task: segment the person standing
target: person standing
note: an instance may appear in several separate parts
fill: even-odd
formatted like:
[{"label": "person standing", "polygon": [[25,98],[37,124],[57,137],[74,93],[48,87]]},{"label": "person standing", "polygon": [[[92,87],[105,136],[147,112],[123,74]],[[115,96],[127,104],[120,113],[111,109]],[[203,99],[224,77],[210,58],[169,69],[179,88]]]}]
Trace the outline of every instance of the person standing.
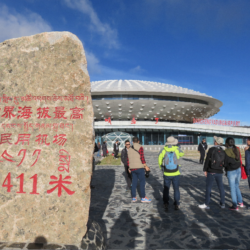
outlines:
[{"label": "person standing", "polygon": [[250,137],[248,137],[247,140],[247,147],[244,148],[245,152],[245,166],[246,174],[248,178],[249,187],[250,189]]},{"label": "person standing", "polygon": [[226,145],[227,149],[225,151],[226,155],[225,160],[225,169],[227,172],[227,176],[230,188],[231,196],[233,205],[228,209],[233,210],[238,210],[238,206],[243,207],[245,207],[244,206],[240,189],[239,190],[239,185],[241,177],[241,170],[240,153],[239,149],[235,146],[235,142],[233,138],[229,136],[226,140]]},{"label": "person standing", "polygon": [[114,158],[117,159],[118,158],[119,148],[120,143],[117,139],[113,146],[115,147],[113,148],[114,154]]},{"label": "person standing", "polygon": [[177,146],[178,142],[178,140],[172,136],[171,136],[169,137],[168,137],[163,150],[160,153],[158,159],[158,163],[161,170],[162,166],[164,169],[164,181],[163,200],[164,206],[166,211],[168,211],[169,201],[169,192],[171,184],[172,183],[173,184],[174,194],[174,202],[175,210],[179,210],[180,200],[179,182],[180,178],[179,164],[178,163],[179,158],[184,156],[184,152]]},{"label": "person standing", "polygon": [[101,155],[101,145],[99,141],[97,144],[98,151],[97,153],[97,157],[99,157],[100,159]]},{"label": "person standing", "polygon": [[206,151],[208,147],[206,141],[206,140],[207,139],[203,138],[201,143],[200,143],[198,147],[198,151],[200,152],[200,164],[203,164],[205,156]]},{"label": "person standing", "polygon": [[131,190],[132,181],[132,177],[130,171],[129,173],[129,168],[127,164],[128,162],[128,149],[130,148],[130,144],[129,140],[126,140],[125,143],[125,147],[121,152],[121,160],[124,165],[125,173],[125,177],[127,184],[126,192],[127,190],[127,192]]},{"label": "person standing", "polygon": [[211,191],[214,180],[214,178],[216,182],[220,193],[220,204],[221,208],[225,208],[225,194],[223,182],[223,172],[225,157],[225,147],[223,146],[224,140],[223,138],[214,136],[214,146],[209,149],[207,155],[204,166],[203,170],[206,177],[206,188],[205,199],[205,203],[201,205],[199,205],[199,208],[206,209],[210,209],[209,205],[211,196]]},{"label": "person standing", "polygon": [[107,144],[105,140],[102,145],[103,157],[106,157],[107,155]]},{"label": "person standing", "polygon": [[128,159],[127,164],[132,175],[132,202],[136,202],[137,200],[136,193],[137,183],[139,179],[140,184],[140,188],[141,202],[146,203],[147,201],[147,203],[151,202],[151,199],[148,199],[145,194],[145,170],[150,172],[150,168],[147,165],[144,156],[144,151],[142,146],[138,143],[138,139],[137,137],[133,137],[133,147],[128,148]]}]

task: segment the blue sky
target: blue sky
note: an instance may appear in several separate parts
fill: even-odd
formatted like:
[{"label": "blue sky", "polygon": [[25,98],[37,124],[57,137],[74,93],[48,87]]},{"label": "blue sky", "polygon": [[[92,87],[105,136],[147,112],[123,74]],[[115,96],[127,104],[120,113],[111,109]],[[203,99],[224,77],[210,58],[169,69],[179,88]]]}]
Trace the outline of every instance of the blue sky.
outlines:
[{"label": "blue sky", "polygon": [[238,120],[245,125],[250,125],[249,109],[250,105],[250,83],[250,0],[244,0],[92,0],[0,0],[0,42],[12,38],[50,31],[69,31],[77,35],[82,42],[84,46],[88,62],[88,68],[91,81],[113,79],[131,79],[155,81],[172,84],[202,92],[221,100],[223,104],[221,110],[214,118],[219,119]]}]

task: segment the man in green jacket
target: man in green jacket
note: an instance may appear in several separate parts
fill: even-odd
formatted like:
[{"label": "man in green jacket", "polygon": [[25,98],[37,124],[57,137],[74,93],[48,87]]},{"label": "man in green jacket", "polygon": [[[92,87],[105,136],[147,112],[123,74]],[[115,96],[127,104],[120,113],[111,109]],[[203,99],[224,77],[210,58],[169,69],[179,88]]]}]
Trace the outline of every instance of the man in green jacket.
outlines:
[{"label": "man in green jacket", "polygon": [[171,136],[167,138],[167,141],[164,148],[160,153],[158,159],[158,163],[161,170],[162,166],[164,169],[164,181],[163,200],[166,212],[167,210],[168,212],[169,197],[169,193],[171,182],[173,183],[174,193],[174,202],[175,210],[179,210],[180,198],[179,185],[179,181],[180,175],[179,166],[178,162],[179,158],[184,156],[184,152],[177,146],[178,142],[178,140]]}]

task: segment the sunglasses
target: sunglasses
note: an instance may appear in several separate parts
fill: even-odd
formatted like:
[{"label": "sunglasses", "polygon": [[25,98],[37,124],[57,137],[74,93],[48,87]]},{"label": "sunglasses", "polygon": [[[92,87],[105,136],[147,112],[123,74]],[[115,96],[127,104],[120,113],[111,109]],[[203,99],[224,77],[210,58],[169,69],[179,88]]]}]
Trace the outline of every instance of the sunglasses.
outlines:
[{"label": "sunglasses", "polygon": [[129,144],[124,144],[127,145],[131,145]]}]

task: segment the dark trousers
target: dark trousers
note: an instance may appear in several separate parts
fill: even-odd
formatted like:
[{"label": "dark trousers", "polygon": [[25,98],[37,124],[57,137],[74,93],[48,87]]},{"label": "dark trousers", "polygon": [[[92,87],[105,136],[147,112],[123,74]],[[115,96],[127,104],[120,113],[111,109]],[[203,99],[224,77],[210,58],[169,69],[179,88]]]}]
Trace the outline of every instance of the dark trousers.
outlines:
[{"label": "dark trousers", "polygon": [[205,156],[205,151],[203,152],[204,151],[200,151],[200,163],[203,164]]},{"label": "dark trousers", "polygon": [[250,188],[250,176],[249,174],[248,180],[249,186],[249,190]]},{"label": "dark trousers", "polygon": [[171,184],[171,183],[173,184],[174,194],[174,205],[179,205],[180,203],[180,198],[179,183],[180,175],[174,176],[165,176],[164,174],[164,185],[163,196],[163,200],[164,204],[169,204],[169,192]]},{"label": "dark trousers", "polygon": [[210,200],[211,196],[211,191],[214,179],[215,179],[220,193],[220,203],[221,205],[225,204],[225,195],[223,181],[223,174],[215,173],[207,173],[206,182],[206,186],[205,203],[207,205],[209,205]]},{"label": "dark trousers", "polygon": [[114,153],[114,158],[118,158],[118,154],[119,150],[115,150]]},{"label": "dark trousers", "polygon": [[129,173],[128,169],[129,167],[128,166],[124,166],[125,172],[125,177],[127,184],[127,188],[128,190],[131,186],[132,182],[132,177],[131,173]]},{"label": "dark trousers", "polygon": [[136,196],[136,191],[138,179],[139,179],[140,185],[140,190],[141,198],[145,198],[145,172],[144,168],[141,168],[133,171],[131,171],[132,177],[132,198],[135,198]]}]

